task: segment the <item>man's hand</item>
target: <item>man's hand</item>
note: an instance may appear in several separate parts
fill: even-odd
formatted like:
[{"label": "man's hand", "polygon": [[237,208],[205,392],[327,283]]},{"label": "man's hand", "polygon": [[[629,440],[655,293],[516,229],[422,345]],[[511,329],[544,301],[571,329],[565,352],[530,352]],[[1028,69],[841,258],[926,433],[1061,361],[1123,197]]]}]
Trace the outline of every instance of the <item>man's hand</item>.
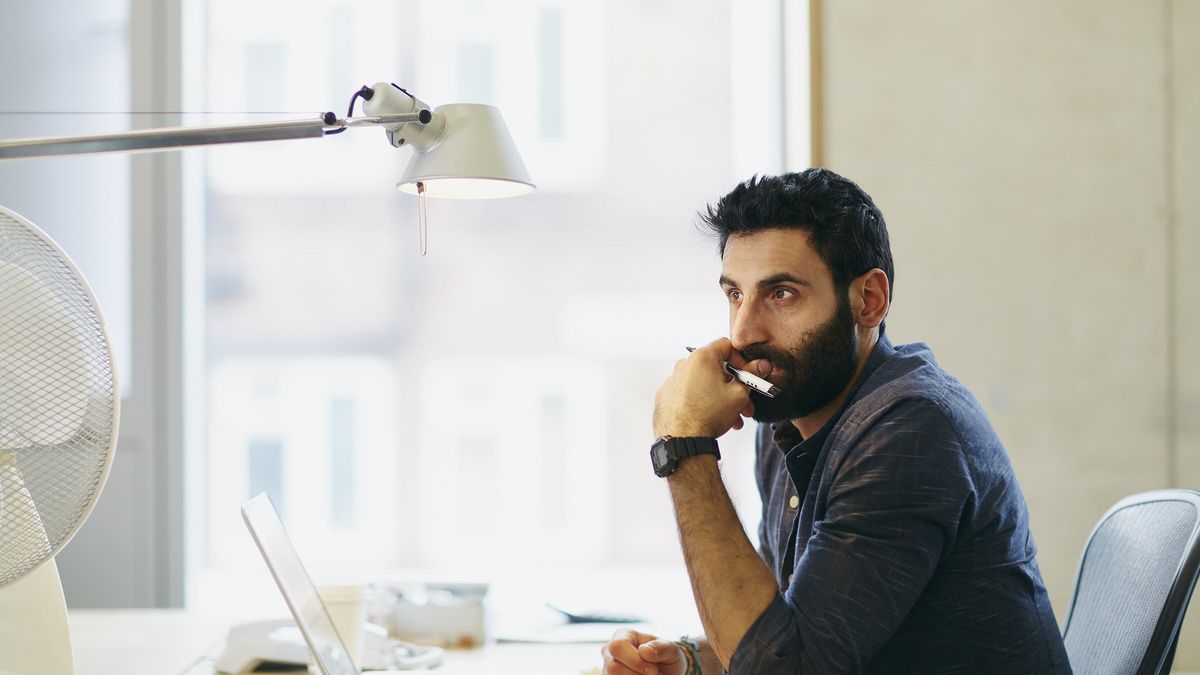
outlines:
[{"label": "man's hand", "polygon": [[659,639],[655,636],[627,629],[617,630],[610,642],[600,649],[604,659],[603,674],[611,675],[685,675],[687,662],[682,648],[673,642]]},{"label": "man's hand", "polygon": [[742,361],[729,340],[722,338],[694,351],[688,358],[678,361],[673,372],[661,386],[656,395],[653,427],[655,436],[694,437],[717,438],[731,429],[740,429],[743,425],[742,417],[752,415],[754,410],[748,390],[744,385],[731,379],[723,370],[723,362],[733,360],[737,363]]}]

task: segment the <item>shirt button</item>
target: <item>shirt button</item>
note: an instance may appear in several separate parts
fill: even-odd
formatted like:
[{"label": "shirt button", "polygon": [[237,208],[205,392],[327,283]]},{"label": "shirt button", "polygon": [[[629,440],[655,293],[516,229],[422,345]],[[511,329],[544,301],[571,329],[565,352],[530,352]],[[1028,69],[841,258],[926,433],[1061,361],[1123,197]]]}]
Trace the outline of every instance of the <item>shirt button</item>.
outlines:
[{"label": "shirt button", "polygon": [[786,579],[786,583],[785,584],[786,586],[790,586],[792,579],[793,575],[789,574]]},{"label": "shirt button", "polygon": [[795,509],[799,506],[799,500],[798,496],[793,495],[789,500],[789,504],[790,508]]}]

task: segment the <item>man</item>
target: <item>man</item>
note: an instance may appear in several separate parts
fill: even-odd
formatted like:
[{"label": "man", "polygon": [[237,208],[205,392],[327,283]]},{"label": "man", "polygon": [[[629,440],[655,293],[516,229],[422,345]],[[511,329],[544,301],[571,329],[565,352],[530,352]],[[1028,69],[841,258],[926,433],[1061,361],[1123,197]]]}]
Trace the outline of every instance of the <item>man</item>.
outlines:
[{"label": "man", "polygon": [[[883,216],[860,187],[831,171],[814,168],[799,174],[750,179],[709,208],[704,219],[718,237],[723,266],[720,284],[730,308],[730,337],[709,343],[678,363],[655,397],[653,462],[669,486],[685,560],[707,639],[671,641],[631,631],[619,631],[603,650],[606,673],[867,673],[1070,673],[1070,666],[1036,561],[1026,506],[1005,450],[978,403],[962,384],[941,370],[924,344],[894,347],[883,333],[894,281],[889,241]],[[758,420],[757,479],[764,507],[758,554],[747,539],[721,480],[715,438],[742,426],[743,415]],[[725,375],[723,361],[764,378],[780,390],[772,399]]]}]

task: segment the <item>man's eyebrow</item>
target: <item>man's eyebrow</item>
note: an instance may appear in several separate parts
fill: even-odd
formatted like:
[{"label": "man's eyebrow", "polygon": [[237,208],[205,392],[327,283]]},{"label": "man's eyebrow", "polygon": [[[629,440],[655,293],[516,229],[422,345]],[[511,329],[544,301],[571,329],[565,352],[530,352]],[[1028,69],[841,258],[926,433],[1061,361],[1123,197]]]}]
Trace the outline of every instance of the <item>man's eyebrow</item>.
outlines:
[{"label": "man's eyebrow", "polygon": [[780,283],[788,282],[812,288],[813,284],[808,280],[796,276],[788,273],[778,273],[760,281],[757,285],[763,287],[773,286]]},{"label": "man's eyebrow", "polygon": [[[813,287],[812,282],[788,273],[778,273],[758,281],[756,285],[761,288],[773,286],[780,283],[787,282],[793,283],[811,288]],[[719,279],[719,285],[724,286],[738,287],[738,284],[725,275],[721,275]]]}]

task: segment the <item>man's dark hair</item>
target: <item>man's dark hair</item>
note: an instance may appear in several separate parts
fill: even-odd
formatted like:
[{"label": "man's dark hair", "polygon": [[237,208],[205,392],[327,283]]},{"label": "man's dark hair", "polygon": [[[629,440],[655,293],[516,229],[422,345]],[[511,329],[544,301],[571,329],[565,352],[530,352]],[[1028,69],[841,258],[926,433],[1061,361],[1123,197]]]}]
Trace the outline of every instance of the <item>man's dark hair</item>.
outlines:
[{"label": "man's dark hair", "polygon": [[723,257],[728,240],[731,236],[775,228],[794,228],[809,232],[813,246],[832,273],[836,288],[842,293],[847,289],[851,280],[876,267],[886,274],[890,288],[894,288],[894,269],[888,234],[883,216],[870,197],[855,183],[827,169],[813,168],[800,173],[789,173],[778,176],[754,176],[739,185],[700,215],[702,222],[719,241],[719,252]]}]

